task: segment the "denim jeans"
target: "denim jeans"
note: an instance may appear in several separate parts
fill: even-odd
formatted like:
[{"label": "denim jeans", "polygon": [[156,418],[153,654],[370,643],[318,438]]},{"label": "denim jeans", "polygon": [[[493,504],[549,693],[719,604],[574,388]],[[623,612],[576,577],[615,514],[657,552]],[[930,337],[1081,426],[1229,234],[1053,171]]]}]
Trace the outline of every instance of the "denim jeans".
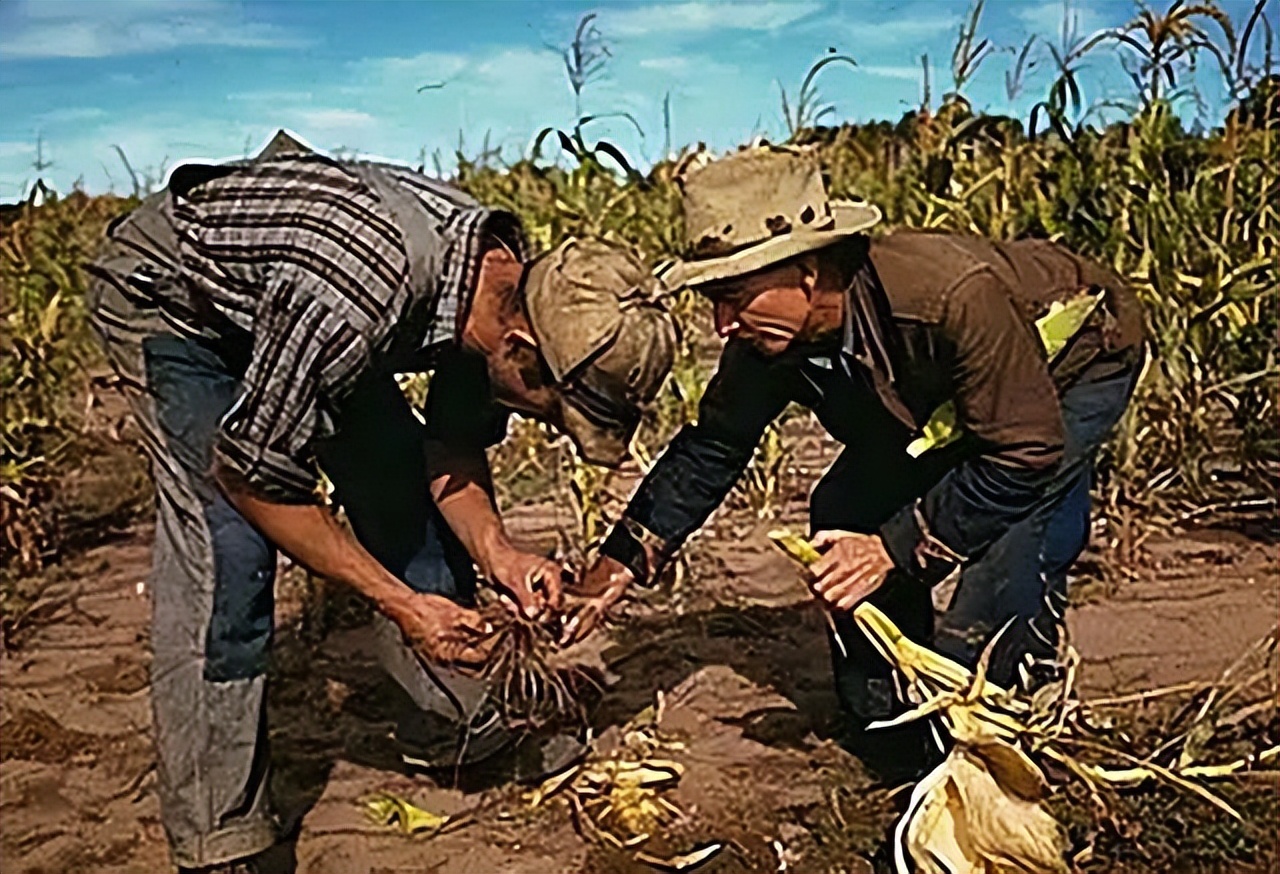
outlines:
[{"label": "denim jeans", "polygon": [[[244,390],[232,367],[203,340],[173,335],[156,314],[130,295],[127,278],[139,262],[126,248],[111,243],[95,269],[89,297],[93,323],[126,390],[148,454],[156,490],[157,526],[150,585],[152,596],[152,698],[162,820],[178,865],[196,869],[264,851],[279,838],[266,792],[269,763],[265,717],[265,676],[272,635],[276,549],[231,506],[210,475],[213,445],[221,420]],[[430,496],[421,428],[390,373],[371,373],[353,388],[350,402],[338,413],[337,434],[317,451],[358,539],[380,563],[414,589],[470,604],[477,578],[464,549],[445,524]],[[374,631],[383,664],[420,707],[460,720],[483,698],[483,687],[457,682],[417,660],[391,622],[379,617]]]}]

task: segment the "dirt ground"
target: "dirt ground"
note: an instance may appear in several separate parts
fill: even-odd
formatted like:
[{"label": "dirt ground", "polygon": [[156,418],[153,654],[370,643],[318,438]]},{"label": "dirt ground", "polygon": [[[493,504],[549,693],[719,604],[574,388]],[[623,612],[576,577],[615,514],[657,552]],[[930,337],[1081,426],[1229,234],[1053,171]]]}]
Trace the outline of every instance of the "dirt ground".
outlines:
[{"label": "dirt ground", "polygon": [[[692,574],[678,588],[629,605],[623,621],[587,648],[608,667],[608,688],[592,719],[597,733],[613,732],[665,690],[664,729],[684,740],[677,757],[688,770],[671,797],[688,815],[668,839],[671,851],[719,840],[728,846],[704,871],[870,872],[866,853],[892,820],[901,797],[873,787],[858,765],[831,740],[835,709],[822,621],[786,560],[770,551],[762,526],[728,513],[695,543]],[[155,872],[170,870],[154,789],[147,677],[149,526],[139,525],[88,551],[52,574],[36,610],[41,620],[0,657],[0,870],[7,872]],[[323,636],[307,621],[295,575],[281,582],[270,716],[277,794],[285,814],[302,818],[296,849],[298,871],[320,874],[399,872],[562,874],[653,870],[582,840],[561,804],[529,811],[500,773],[480,774],[461,785],[402,774],[385,741],[397,692],[365,653],[362,629],[337,623]],[[1114,591],[1095,591],[1069,617],[1074,642],[1084,657],[1083,691],[1113,693],[1217,676],[1240,652],[1276,625],[1280,583],[1274,546],[1237,533],[1208,533],[1151,545],[1152,567]],[[358,800],[371,791],[392,791],[440,814],[464,811],[483,800],[498,799],[468,827],[427,840],[407,838],[366,820]],[[555,519],[545,508],[529,505],[509,514],[510,525],[528,541],[545,544],[553,539]],[[802,501],[789,500],[782,519],[800,530]]]}]

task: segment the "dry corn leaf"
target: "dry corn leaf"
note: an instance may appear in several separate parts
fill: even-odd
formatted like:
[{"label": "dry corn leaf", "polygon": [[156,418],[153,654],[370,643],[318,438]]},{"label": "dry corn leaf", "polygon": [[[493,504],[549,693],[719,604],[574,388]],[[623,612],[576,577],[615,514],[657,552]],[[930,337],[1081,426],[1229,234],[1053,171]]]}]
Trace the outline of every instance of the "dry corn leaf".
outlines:
[{"label": "dry corn leaf", "polygon": [[642,852],[635,853],[635,859],[649,865],[667,871],[680,872],[692,870],[707,862],[721,851],[724,845],[717,842],[681,855],[665,858],[658,857]]},{"label": "dry corn leaf", "polygon": [[[1003,745],[998,741],[985,745],[981,753],[960,745],[916,786],[907,812],[895,830],[895,863],[900,874],[912,872],[911,862],[921,874],[987,874],[1002,871],[1020,871],[1032,874],[1066,874],[1064,834],[1058,822],[1039,805],[998,782],[997,774],[1025,782],[1028,778],[1022,770],[1025,757],[1012,748],[996,753],[995,748]],[[1002,763],[994,768],[988,767],[988,760]]]},{"label": "dry corn leaf", "polygon": [[527,795],[530,807],[537,807],[546,799],[574,781],[586,766],[578,765],[565,770],[548,778],[531,792]]},{"label": "dry corn leaf", "polygon": [[683,815],[679,808],[662,797],[662,793],[678,785],[685,767],[675,760],[653,757],[653,753],[674,746],[657,732],[657,723],[661,718],[663,699],[660,695],[656,709],[642,713],[624,728],[625,746],[611,759],[596,754],[579,766],[548,779],[528,796],[531,805],[536,806],[552,795],[563,797],[573,811],[576,825],[584,836],[624,849],[644,843],[658,827]]},{"label": "dry corn leaf", "polygon": [[1067,868],[1064,859],[1066,843],[1060,824],[1037,803],[1019,797],[999,783],[983,759],[962,748],[952,772],[952,780],[960,796],[967,825],[967,834],[975,851],[983,860],[1000,868],[1044,874],[1066,874]]},{"label": "dry corn leaf", "polygon": [[382,825],[397,827],[406,834],[414,835],[437,831],[449,822],[451,818],[433,813],[416,806],[404,799],[389,793],[377,793],[363,800],[364,806],[368,817]]},{"label": "dry corn leaf", "polygon": [[1039,801],[1048,794],[1048,784],[1043,772],[1019,747],[1010,744],[997,741],[968,746],[970,752],[981,760],[1001,787],[1016,797],[1028,801]]},{"label": "dry corn leaf", "polygon": [[946,761],[923,778],[913,790],[908,809],[895,828],[895,869],[901,874],[985,874],[975,858],[964,833],[963,819],[957,816],[959,809],[958,795],[951,783],[949,770]]}]

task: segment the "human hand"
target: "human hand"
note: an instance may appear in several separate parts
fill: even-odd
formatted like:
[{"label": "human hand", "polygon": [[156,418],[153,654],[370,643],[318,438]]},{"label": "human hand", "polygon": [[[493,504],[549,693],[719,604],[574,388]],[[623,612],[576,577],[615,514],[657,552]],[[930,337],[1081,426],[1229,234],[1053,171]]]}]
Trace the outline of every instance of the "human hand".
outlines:
[{"label": "human hand", "polygon": [[620,599],[634,579],[633,573],[623,564],[608,556],[599,556],[580,582],[569,589],[569,593],[577,602],[569,614],[563,628],[560,641],[562,645],[569,645],[585,639],[602,620],[614,604]]},{"label": "human hand", "polygon": [[837,530],[819,531],[812,541],[813,547],[822,553],[822,557],[810,566],[811,586],[816,594],[832,608],[848,612],[881,587],[894,564],[879,536]]},{"label": "human hand", "polygon": [[495,643],[492,626],[482,618],[478,612],[463,607],[441,596],[422,593],[412,593],[389,614],[399,627],[411,646],[434,663],[469,668],[479,668],[486,662]]},{"label": "human hand", "polygon": [[507,608],[531,621],[541,618],[548,610],[555,612],[561,608],[564,581],[573,579],[572,569],[548,558],[509,547],[503,547],[496,551],[485,564],[485,575],[499,592],[501,600]]}]

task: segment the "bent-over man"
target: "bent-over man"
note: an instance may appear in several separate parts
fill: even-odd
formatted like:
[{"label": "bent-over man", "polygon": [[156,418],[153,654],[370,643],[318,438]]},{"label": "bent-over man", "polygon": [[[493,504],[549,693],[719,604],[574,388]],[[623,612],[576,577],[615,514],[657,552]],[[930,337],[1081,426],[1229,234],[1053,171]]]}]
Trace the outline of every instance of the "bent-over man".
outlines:
[{"label": "bent-over man", "polygon": [[[509,213],[483,208],[458,190],[399,166],[337,161],[312,153],[282,134],[256,159],[223,166],[179,166],[165,189],[110,226],[105,254],[92,266],[91,315],[129,395],[153,470],[158,500],[153,572],[152,693],[162,819],[180,869],[241,871],[280,837],[268,803],[264,693],[277,549],[317,574],[350,585],[377,606],[382,661],[415,701],[396,731],[406,761],[428,765],[454,750],[459,730],[449,725],[445,749],[434,749],[424,711],[464,724],[469,755],[484,755],[506,739],[478,684],[448,670],[449,665],[476,665],[486,657],[486,627],[474,606],[477,572],[528,617],[558,607],[562,567],[512,544],[497,513],[485,448],[502,439],[509,410],[536,417],[566,432],[588,460],[614,465],[624,456],[643,404],[653,398],[671,364],[675,328],[655,299],[653,277],[631,256],[600,244],[571,241],[538,260],[527,262],[518,219]],[[395,373],[433,371],[421,422],[398,389]],[[318,500],[320,469],[331,482],[354,536]]]},{"label": "bent-over man", "polygon": [[[832,648],[839,699],[849,718],[848,744],[888,777],[916,774],[927,754],[921,727],[867,732],[868,723],[889,716],[894,705],[889,667],[852,623],[849,611],[865,598],[878,605],[912,637],[972,665],[987,642],[1004,629],[991,657],[990,677],[1005,685],[1055,652],[1065,602],[1067,569],[1083,549],[1089,530],[1091,472],[1095,453],[1125,409],[1140,370],[1142,331],[1139,303],[1118,277],[1054,244],[1033,240],[1001,244],[974,237],[902,230],[872,240],[866,232],[881,218],[874,206],[829,200],[816,161],[791,151],[766,148],[747,150],[687,171],[682,188],[690,259],[674,266],[668,284],[688,284],[714,301],[716,329],[727,341],[694,423],[683,427],[643,481],[576,592],[588,599],[566,626],[568,638],[581,637],[631,584],[645,585],[724,498],[745,468],[764,429],[792,401],[808,407],[843,449],[810,496],[811,534],[823,558],[811,568],[813,589],[834,612],[848,655]],[[935,627],[930,589],[960,567],[955,596]],[[1067,337],[1046,347],[1036,326],[1059,305],[1068,315]]]}]

